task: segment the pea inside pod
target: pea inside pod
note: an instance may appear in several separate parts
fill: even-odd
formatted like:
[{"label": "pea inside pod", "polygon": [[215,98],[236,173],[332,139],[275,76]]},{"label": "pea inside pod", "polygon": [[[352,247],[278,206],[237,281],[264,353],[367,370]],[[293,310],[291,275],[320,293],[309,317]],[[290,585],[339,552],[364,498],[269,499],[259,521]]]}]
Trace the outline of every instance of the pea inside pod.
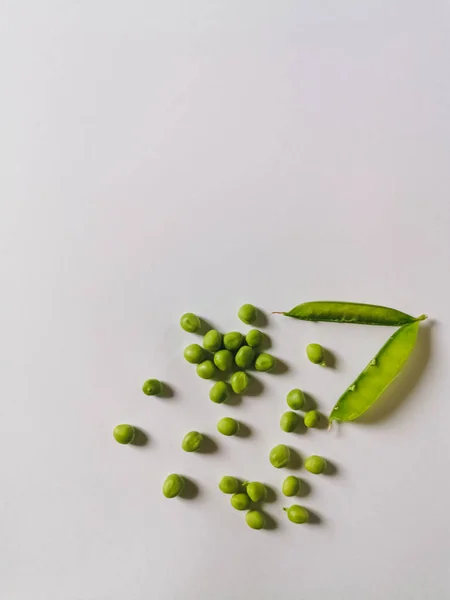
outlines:
[{"label": "pea inside pod", "polygon": [[401,371],[412,352],[416,343],[419,326],[419,321],[415,321],[400,328],[391,336],[374,358],[338,400],[329,417],[330,422],[334,420],[349,421],[356,419],[366,411],[375,402],[398,375]]},{"label": "pea inside pod", "polygon": [[400,326],[409,323],[426,319],[426,314],[416,318],[410,315],[392,308],[371,304],[347,302],[318,301],[299,304],[288,312],[278,313],[287,316],[307,321],[322,321],[344,323],[392,326]]}]

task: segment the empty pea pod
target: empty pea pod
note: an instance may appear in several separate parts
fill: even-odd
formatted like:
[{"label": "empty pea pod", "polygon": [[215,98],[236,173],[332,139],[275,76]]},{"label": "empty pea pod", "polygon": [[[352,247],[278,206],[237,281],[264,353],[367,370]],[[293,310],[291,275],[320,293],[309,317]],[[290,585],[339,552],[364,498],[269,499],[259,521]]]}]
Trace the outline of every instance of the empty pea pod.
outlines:
[{"label": "empty pea pod", "polygon": [[357,418],[367,410],[379,397],[400,372],[410,355],[416,343],[419,326],[419,320],[405,325],[398,329],[388,340],[363,371],[341,396],[333,408],[329,417],[330,422],[334,420],[351,421]]},{"label": "empty pea pod", "polygon": [[422,315],[417,318],[392,308],[376,305],[360,303],[332,301],[316,301],[299,304],[288,312],[275,313],[307,321],[319,321],[375,325],[392,326],[399,326],[426,319],[427,315]]}]

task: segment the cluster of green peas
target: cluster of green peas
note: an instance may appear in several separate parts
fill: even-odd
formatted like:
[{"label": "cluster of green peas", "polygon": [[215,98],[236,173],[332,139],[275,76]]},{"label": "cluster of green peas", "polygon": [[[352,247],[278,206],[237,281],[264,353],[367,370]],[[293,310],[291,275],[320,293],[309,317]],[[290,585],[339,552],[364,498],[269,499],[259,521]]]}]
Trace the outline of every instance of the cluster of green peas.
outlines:
[{"label": "cluster of green peas", "polygon": [[[196,343],[188,345],[184,352],[184,357],[189,363],[196,364],[197,374],[204,379],[211,379],[216,375],[218,370],[224,373],[233,371],[228,382],[224,381],[217,381],[210,390],[209,397],[214,403],[223,403],[228,399],[231,393],[244,394],[250,383],[250,378],[245,370],[254,367],[256,371],[263,372],[270,371],[275,365],[275,359],[271,354],[257,351],[263,340],[263,333],[256,329],[250,331],[244,336],[241,332],[233,331],[223,335],[213,328],[204,335],[202,347]],[[201,320],[193,313],[185,313],[180,320],[180,324],[183,329],[191,333],[197,332],[201,326]],[[252,304],[245,304],[238,310],[238,317],[247,325],[253,324],[257,317],[257,310]]]},{"label": "cluster of green peas", "polygon": [[[211,379],[216,373],[216,368],[223,372],[232,370],[234,366],[240,369],[248,369],[253,365],[256,370],[262,372],[271,370],[275,364],[275,359],[272,355],[262,352],[256,355],[256,349],[261,345],[263,338],[262,332],[256,329],[249,331],[245,337],[239,332],[233,332],[223,335],[214,329],[207,332],[203,339],[203,347],[198,344],[191,344],[184,350],[184,356],[187,361],[197,365],[197,374],[204,379]],[[231,494],[231,506],[237,510],[247,510],[246,521],[250,528],[258,530],[263,528],[265,523],[264,513],[256,509],[249,510],[252,502],[257,503],[264,501],[267,495],[266,485],[256,481],[240,483],[234,476],[224,476],[219,483],[219,488],[223,493]],[[214,403],[224,403],[228,398],[231,390],[238,395],[244,393],[249,385],[249,377],[245,371],[239,370],[231,374],[230,383],[219,381],[214,384],[210,391],[209,396]],[[299,422],[299,416],[293,411],[302,409],[306,400],[303,393],[300,389],[292,389],[287,396],[287,404],[292,410],[284,413],[280,420],[280,428],[286,432],[293,432]],[[168,476],[163,485],[163,493],[166,498],[173,498],[182,494],[185,488],[185,481],[181,475],[173,473]],[[277,469],[288,465],[291,451],[283,443],[271,449],[269,460]],[[121,424],[114,427],[113,434],[116,441],[122,444],[132,443],[135,438],[135,428],[128,424]],[[194,452],[200,449],[203,439],[202,433],[192,430],[184,436],[181,446],[185,452]],[[309,517],[307,509],[299,505],[295,504],[288,508],[284,508],[290,521],[298,524],[307,522]],[[228,436],[235,435],[239,430],[239,424],[234,418],[224,417],[217,423],[217,430],[222,434]],[[192,334],[201,328],[201,320],[194,313],[185,313],[180,320],[181,327]],[[288,497],[295,496],[299,492],[301,481],[291,474],[284,481],[282,487],[283,494]],[[305,469],[318,475],[326,469],[326,461],[322,457],[312,456],[305,460]],[[245,304],[238,311],[239,318],[246,324],[251,324],[256,320],[257,314],[256,308],[250,304]],[[145,381],[141,390],[149,396],[162,394],[163,384],[157,379],[151,378]],[[312,363],[324,365],[324,356],[322,347],[317,344],[310,344],[307,348],[307,354]],[[321,414],[312,409],[304,414],[304,423],[306,427],[317,427]],[[207,356],[212,352],[212,360]],[[242,485],[245,491],[239,491]]]}]

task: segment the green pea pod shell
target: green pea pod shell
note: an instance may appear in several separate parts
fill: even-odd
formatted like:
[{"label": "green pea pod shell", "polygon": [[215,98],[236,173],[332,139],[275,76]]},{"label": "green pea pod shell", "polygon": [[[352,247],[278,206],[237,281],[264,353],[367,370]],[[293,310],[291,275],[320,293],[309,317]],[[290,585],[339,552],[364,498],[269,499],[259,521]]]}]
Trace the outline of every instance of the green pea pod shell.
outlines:
[{"label": "green pea pod shell", "polygon": [[351,421],[363,414],[382,394],[400,372],[407,361],[416,343],[419,326],[419,320],[405,325],[398,329],[388,340],[363,371],[341,396],[333,408],[329,417],[330,422],[334,420]]},{"label": "green pea pod shell", "polygon": [[417,318],[395,309],[381,306],[368,304],[347,302],[320,301],[301,303],[289,311],[280,313],[286,316],[308,321],[318,321],[361,324],[391,326],[398,326],[426,319],[426,315],[422,315]]}]

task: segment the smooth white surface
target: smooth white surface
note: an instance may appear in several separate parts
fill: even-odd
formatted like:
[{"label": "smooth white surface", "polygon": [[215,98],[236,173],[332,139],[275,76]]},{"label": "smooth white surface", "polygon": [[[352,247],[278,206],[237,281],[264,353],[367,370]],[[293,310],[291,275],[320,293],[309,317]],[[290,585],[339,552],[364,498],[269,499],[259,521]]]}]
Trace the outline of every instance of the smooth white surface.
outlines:
[{"label": "smooth white surface", "polygon": [[[449,3],[397,0],[365,2],[255,1],[59,1],[5,0],[1,5],[1,275],[0,598],[6,600],[274,600],[416,600],[449,598],[450,388],[449,363],[450,161]],[[390,399],[363,422],[303,435],[284,434],[277,426],[287,390],[297,385],[309,392],[325,413],[393,330],[366,327],[306,324],[271,316],[268,328],[274,353],[289,365],[287,374],[261,376],[264,394],[244,398],[241,406],[216,406],[207,399],[210,383],[200,380],[182,357],[183,347],[194,339],[178,327],[179,314],[192,309],[224,330],[242,329],[235,312],[242,302],[253,302],[269,313],[312,299],[341,299],[384,303],[415,314],[429,313],[411,367]],[[321,517],[322,523],[295,527],[283,518],[281,497],[266,507],[279,527],[270,531],[252,532],[216,486],[223,473],[263,480],[278,490],[287,470],[274,470],[266,459],[271,446],[288,442],[304,456],[314,452],[330,458],[338,469],[334,477],[316,477],[297,471],[311,486],[311,494],[298,500]],[[165,500],[159,491],[167,473],[175,471],[194,478],[200,489],[194,500]],[[189,455],[179,449],[183,433],[194,428],[211,434],[219,446],[215,454]],[[148,447],[122,447],[112,441],[111,430],[118,422],[131,422],[148,432]],[[320,341],[337,355],[337,368],[324,370],[307,363],[303,350],[309,341]],[[220,440],[214,424],[227,413],[252,426],[252,437]],[[171,383],[173,398],[145,398],[139,387],[150,375]]]}]

